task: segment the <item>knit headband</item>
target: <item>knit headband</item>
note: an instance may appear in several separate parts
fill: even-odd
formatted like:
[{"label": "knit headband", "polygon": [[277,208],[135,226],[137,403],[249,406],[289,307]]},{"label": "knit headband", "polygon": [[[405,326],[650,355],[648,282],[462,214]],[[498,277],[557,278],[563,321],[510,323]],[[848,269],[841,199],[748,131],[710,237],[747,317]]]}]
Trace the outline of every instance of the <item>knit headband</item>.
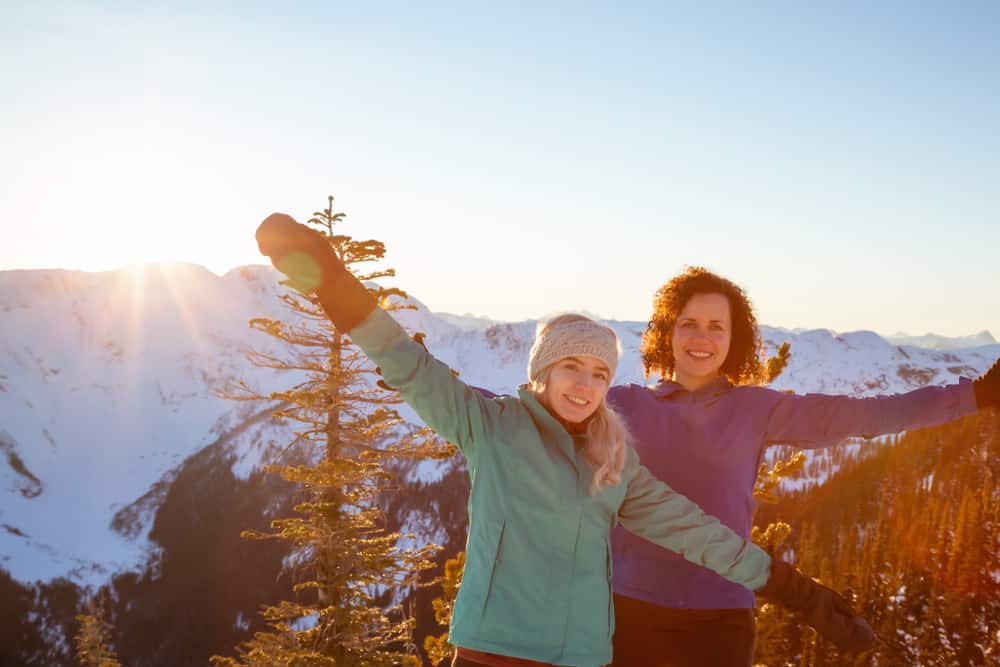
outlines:
[{"label": "knit headband", "polygon": [[561,359],[576,356],[590,356],[601,360],[608,368],[612,378],[617,366],[620,348],[618,337],[611,328],[588,319],[572,320],[562,323],[557,318],[540,329],[530,350],[528,369],[529,380],[535,380],[543,369]]}]

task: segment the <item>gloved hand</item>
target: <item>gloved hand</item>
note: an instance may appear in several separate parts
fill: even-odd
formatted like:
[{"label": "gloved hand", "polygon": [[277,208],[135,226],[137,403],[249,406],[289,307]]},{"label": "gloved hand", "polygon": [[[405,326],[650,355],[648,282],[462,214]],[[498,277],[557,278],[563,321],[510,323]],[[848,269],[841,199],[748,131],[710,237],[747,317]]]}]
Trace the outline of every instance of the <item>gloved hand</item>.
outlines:
[{"label": "gloved hand", "polygon": [[837,593],[796,570],[792,565],[772,557],[770,577],[764,586],[757,591],[758,595],[777,603],[799,614],[805,622],[821,635],[842,649],[849,651],[861,651],[873,648],[877,643],[875,633],[867,622],[853,611],[849,603]]},{"label": "gloved hand", "polygon": [[979,378],[974,381],[974,387],[977,405],[978,409],[982,409],[989,406],[996,407],[1000,407],[1000,361],[998,359],[990,369]]},{"label": "gloved hand", "polygon": [[377,304],[375,299],[358,279],[346,268],[326,238],[317,231],[298,223],[287,214],[275,213],[267,217],[257,229],[256,238],[261,253],[268,256],[275,267],[290,278],[293,284],[301,290],[315,292],[322,307],[337,329],[346,333],[362,322],[374,309]]}]

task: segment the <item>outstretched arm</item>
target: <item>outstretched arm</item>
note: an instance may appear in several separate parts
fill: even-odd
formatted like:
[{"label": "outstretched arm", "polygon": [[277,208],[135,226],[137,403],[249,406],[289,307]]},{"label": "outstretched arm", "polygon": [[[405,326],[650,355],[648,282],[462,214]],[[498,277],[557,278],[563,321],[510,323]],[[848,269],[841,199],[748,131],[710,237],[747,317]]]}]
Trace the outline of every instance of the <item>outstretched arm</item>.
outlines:
[{"label": "outstretched arm", "polygon": [[476,445],[487,440],[489,431],[495,429],[503,409],[502,403],[488,399],[455,378],[448,366],[434,358],[384,311],[364,286],[344,265],[323,235],[284,214],[274,213],[261,223],[256,235],[260,251],[269,257],[276,268],[288,276],[298,288],[316,293],[321,306],[337,329],[347,334],[379,366],[387,384],[398,390],[426,424],[460,448],[472,464]]},{"label": "outstretched arm", "polygon": [[629,448],[622,479],[628,480],[626,494],[618,513],[619,520],[626,529],[662,547],[679,554],[689,561],[712,570],[727,579],[752,590],[760,588],[767,580],[771,560],[767,553],[720,522],[718,518],[707,514],[698,505],[657,478],[639,463],[637,454]]},{"label": "outstretched arm", "polygon": [[654,477],[644,466],[639,465],[636,453],[629,449],[625,475],[628,485],[626,496],[619,511],[619,519],[625,528],[658,545],[678,553],[688,560],[714,571],[723,577],[757,592],[760,596],[778,603],[800,614],[804,621],[841,648],[852,651],[867,650],[875,645],[875,635],[868,623],[854,612],[846,601],[835,592],[796,570],[789,564],[773,558],[753,543],[737,534],[713,516],[705,514],[699,506]]},{"label": "outstretched arm", "polygon": [[963,379],[960,383],[942,387],[927,387],[902,394],[861,398],[820,394],[783,394],[777,397],[767,420],[765,442],[787,444],[803,448],[831,446],[853,436],[871,437],[940,424],[975,412],[979,406],[973,382]]}]

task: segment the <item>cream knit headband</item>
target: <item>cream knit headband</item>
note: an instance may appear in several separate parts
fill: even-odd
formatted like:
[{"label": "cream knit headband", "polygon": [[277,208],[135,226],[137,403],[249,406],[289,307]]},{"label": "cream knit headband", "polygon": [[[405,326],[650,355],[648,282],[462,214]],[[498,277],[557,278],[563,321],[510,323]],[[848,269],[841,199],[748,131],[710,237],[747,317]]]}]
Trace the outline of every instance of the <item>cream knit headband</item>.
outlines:
[{"label": "cream knit headband", "polygon": [[530,352],[528,370],[529,380],[534,380],[543,369],[562,358],[574,356],[590,356],[600,359],[608,368],[613,378],[618,362],[620,345],[616,334],[611,328],[588,319],[572,320],[562,323],[557,319],[540,328]]}]

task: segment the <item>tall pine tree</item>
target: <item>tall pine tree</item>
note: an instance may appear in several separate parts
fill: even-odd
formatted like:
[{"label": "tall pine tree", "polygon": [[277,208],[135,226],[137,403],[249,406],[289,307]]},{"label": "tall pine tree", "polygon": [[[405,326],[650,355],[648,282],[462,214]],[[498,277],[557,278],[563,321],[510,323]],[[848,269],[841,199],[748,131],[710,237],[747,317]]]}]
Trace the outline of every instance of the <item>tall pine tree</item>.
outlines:
[{"label": "tall pine tree", "polygon": [[[272,628],[237,648],[239,659],[215,657],[212,664],[228,667],[240,665],[336,665],[340,667],[382,667],[421,664],[412,651],[413,619],[406,616],[399,604],[406,592],[419,584],[419,574],[430,567],[436,545],[418,545],[406,536],[384,532],[385,517],[378,500],[395,481],[387,469],[398,459],[441,455],[441,444],[426,431],[409,428],[394,409],[402,399],[375,384],[374,370],[360,351],[328,321],[313,299],[291,290],[280,297],[292,315],[288,320],[253,319],[250,326],[285,343],[285,357],[251,351],[250,360],[257,366],[294,373],[297,381],[291,388],[263,396],[243,382],[229,392],[234,399],[276,402],[275,416],[299,425],[290,448],[299,449],[305,464],[272,466],[286,479],[300,485],[304,500],[296,506],[297,516],[273,521],[273,533],[247,532],[249,538],[286,540],[290,545],[289,567],[295,580],[297,599],[264,608],[263,614]],[[339,232],[345,214],[333,211],[333,197],[328,197],[328,206],[307,221],[322,232],[342,262],[364,282],[395,275],[392,268],[359,273],[358,265],[383,259],[385,244],[375,240],[359,241]],[[392,297],[406,297],[400,289],[371,286],[370,290],[383,306],[393,311]]]}]

